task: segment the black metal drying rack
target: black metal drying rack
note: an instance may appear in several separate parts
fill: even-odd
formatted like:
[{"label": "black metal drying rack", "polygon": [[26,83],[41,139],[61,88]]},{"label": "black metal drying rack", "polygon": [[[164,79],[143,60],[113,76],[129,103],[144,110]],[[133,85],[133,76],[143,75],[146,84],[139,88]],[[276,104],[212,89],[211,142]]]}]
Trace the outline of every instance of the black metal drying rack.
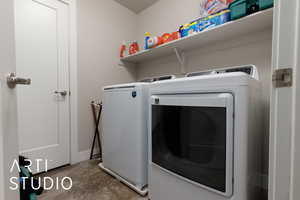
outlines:
[{"label": "black metal drying rack", "polygon": [[[101,140],[100,136],[99,125],[101,117],[102,107],[102,101],[101,103],[97,103],[94,101],[92,101],[91,104],[93,114],[95,125],[95,130],[93,140],[93,142],[90,155],[90,159],[91,161],[94,157],[95,156],[100,156],[100,159],[102,159],[102,153]],[[96,142],[97,139],[98,143],[99,149],[99,154],[94,155],[94,150]],[[97,112],[98,109],[98,114]]]}]

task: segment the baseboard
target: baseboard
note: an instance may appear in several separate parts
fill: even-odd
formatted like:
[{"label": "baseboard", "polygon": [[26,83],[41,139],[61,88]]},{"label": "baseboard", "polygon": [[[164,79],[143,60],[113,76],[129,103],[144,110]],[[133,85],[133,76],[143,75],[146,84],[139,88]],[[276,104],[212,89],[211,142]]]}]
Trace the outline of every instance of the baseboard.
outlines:
[{"label": "baseboard", "polygon": [[[86,161],[90,159],[90,155],[91,149],[88,150],[79,152],[78,151],[76,158],[72,164],[75,164],[81,162]],[[99,151],[99,149],[94,149],[94,153],[100,152]]]},{"label": "baseboard", "polygon": [[261,177],[262,183],[262,187],[264,190],[268,190],[268,180],[269,178],[267,174],[262,174]]}]

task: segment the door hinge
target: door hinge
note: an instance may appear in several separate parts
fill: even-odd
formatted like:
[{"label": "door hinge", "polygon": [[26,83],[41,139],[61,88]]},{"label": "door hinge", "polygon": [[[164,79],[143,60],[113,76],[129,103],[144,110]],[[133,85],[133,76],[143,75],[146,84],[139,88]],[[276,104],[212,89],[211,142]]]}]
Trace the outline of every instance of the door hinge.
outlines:
[{"label": "door hinge", "polygon": [[272,76],[273,87],[274,86],[276,88],[288,87],[292,87],[293,81],[293,69],[291,68],[284,68],[286,69],[281,69],[275,70]]}]

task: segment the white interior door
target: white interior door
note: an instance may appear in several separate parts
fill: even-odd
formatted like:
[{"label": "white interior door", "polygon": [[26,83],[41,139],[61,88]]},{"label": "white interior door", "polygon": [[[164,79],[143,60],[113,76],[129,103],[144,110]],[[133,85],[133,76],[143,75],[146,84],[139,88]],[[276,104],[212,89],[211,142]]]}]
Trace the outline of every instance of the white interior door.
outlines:
[{"label": "white interior door", "polygon": [[18,153],[17,123],[16,96],[16,90],[8,88],[6,81],[6,77],[10,72],[15,72],[14,31],[14,24],[13,1],[9,0],[1,1],[0,12],[0,36],[0,83],[0,200],[19,200],[19,190],[10,190],[9,188],[10,184],[9,179],[12,177],[17,177],[18,172],[10,173],[10,168],[12,164],[14,159],[17,159]]},{"label": "white interior door", "polygon": [[269,200],[300,200],[300,194],[300,138],[300,65],[300,0],[275,0],[273,39],[273,68],[274,72],[287,67],[293,71],[292,79],[286,76],[286,81],[292,80],[292,85],[287,87],[276,88],[273,85],[271,99],[271,121],[270,144],[269,196]]},{"label": "white interior door", "polygon": [[48,169],[55,168],[70,163],[70,125],[69,120],[70,116],[69,109],[69,91],[68,28],[68,5],[58,0],[15,0],[16,51],[17,71],[19,75],[31,77],[32,81],[31,87],[18,87],[18,107],[19,137],[20,153],[25,156],[30,158],[35,163],[36,159],[48,159]]}]

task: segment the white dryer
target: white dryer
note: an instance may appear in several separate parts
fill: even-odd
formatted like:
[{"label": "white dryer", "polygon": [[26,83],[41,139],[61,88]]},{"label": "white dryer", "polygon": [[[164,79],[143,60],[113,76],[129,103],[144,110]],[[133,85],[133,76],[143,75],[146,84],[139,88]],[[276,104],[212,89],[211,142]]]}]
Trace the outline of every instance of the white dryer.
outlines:
[{"label": "white dryer", "polygon": [[146,186],[148,185],[148,140],[147,136],[148,114],[148,102],[149,96],[148,89],[151,82],[159,80],[165,80],[174,78],[174,76],[165,76],[161,77],[147,79],[148,83],[144,82],[131,83],[104,87],[103,92],[103,117],[102,146],[103,144],[102,153],[103,162],[99,165],[102,169],[114,176],[137,192],[142,195],[146,195],[148,191]]},{"label": "white dryer", "polygon": [[261,146],[262,136],[260,120],[261,104],[260,86],[256,66],[244,66],[191,74],[187,77],[163,82],[152,83],[150,90],[149,135],[149,194],[151,200],[257,200],[261,190],[258,176],[261,168]]}]

